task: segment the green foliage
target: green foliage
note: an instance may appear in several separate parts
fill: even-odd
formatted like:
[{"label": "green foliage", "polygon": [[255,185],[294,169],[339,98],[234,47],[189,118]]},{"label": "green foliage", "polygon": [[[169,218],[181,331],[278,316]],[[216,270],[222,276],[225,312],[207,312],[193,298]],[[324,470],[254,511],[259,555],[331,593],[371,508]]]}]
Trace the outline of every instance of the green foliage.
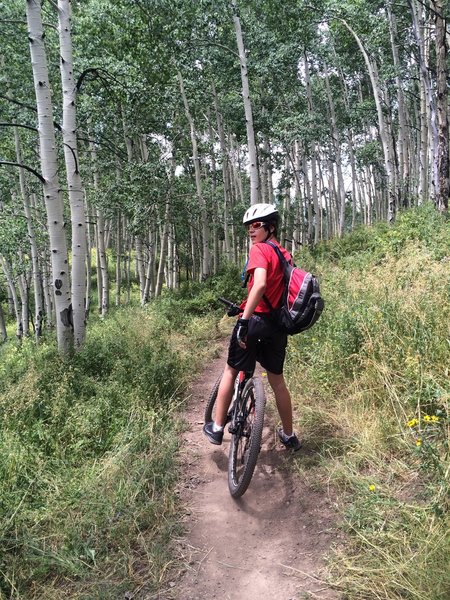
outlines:
[{"label": "green foliage", "polygon": [[235,302],[240,302],[245,295],[245,290],[242,289],[239,269],[229,262],[217,275],[210,278],[204,283],[188,281],[183,283],[179,291],[169,293],[157,302],[157,310],[160,318],[167,318],[179,328],[183,327],[195,316],[201,316],[213,311],[219,310],[223,313],[223,306],[217,299],[221,296]]},{"label": "green foliage", "polygon": [[450,225],[448,218],[438,213],[432,203],[428,202],[416,209],[401,212],[396,221],[395,227],[390,229],[380,224],[377,229],[379,233],[375,240],[378,251],[381,255],[390,253],[399,254],[405,247],[406,243],[413,242],[422,245],[430,251],[433,258],[437,260],[450,256]]},{"label": "green foliage", "polygon": [[348,540],[330,557],[333,580],[349,598],[378,598],[374,590],[382,590],[385,598],[444,598],[448,589],[448,570],[439,558],[449,553],[445,535],[448,525],[450,483],[449,476],[449,401],[450,281],[448,263],[450,252],[449,222],[427,204],[418,209],[402,213],[392,228],[383,225],[359,230],[296,257],[298,263],[314,269],[321,277],[321,286],[326,304],[323,316],[312,330],[291,339],[287,372],[294,397],[304,405],[298,411],[304,425],[306,440],[322,449],[322,466],[343,495],[344,519]]},{"label": "green foliage", "polygon": [[92,323],[86,348],[69,360],[61,359],[54,346],[44,343],[37,347],[28,339],[20,346],[8,343],[1,348],[0,405],[2,428],[0,440],[0,537],[1,541],[0,562],[1,567],[0,596],[27,598],[51,596],[54,585],[66,587],[73,578],[79,579],[79,585],[71,585],[70,597],[82,597],[83,585],[89,587],[90,598],[99,597],[107,587],[109,597],[114,597],[133,586],[133,561],[141,567],[144,555],[148,559],[149,589],[156,586],[168,560],[169,540],[175,518],[173,487],[176,475],[175,456],[178,440],[174,411],[181,398],[180,391],[204,354],[195,341],[210,335],[210,324],[206,319],[187,329],[189,341],[153,308],[118,311],[105,320]]},{"label": "green foliage", "polygon": [[386,223],[378,223],[372,227],[360,226],[349,234],[329,241],[322,242],[312,249],[308,247],[296,255],[297,263],[309,265],[308,269],[313,269],[322,260],[330,261],[352,268],[365,268],[370,264],[378,263],[390,256],[398,256],[404,251],[407,244],[413,244],[418,247],[422,247],[428,251],[434,259],[441,260],[450,255],[450,227],[448,218],[438,213],[432,203],[428,202],[417,208],[400,212],[394,225],[390,226]]}]

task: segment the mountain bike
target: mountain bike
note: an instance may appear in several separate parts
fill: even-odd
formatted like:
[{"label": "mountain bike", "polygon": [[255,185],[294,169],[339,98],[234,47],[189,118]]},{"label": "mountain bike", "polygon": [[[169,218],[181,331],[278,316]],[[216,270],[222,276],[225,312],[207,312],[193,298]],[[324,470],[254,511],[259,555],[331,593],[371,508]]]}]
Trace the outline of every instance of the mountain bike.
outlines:
[{"label": "mountain bike", "polygon": [[[262,381],[251,372],[240,371],[235,381],[233,395],[227,417],[228,429],[231,434],[231,439],[228,462],[228,484],[230,493],[233,498],[241,497],[246,491],[251,481],[261,447],[266,399]],[[215,405],[221,376],[214,385],[207,402],[204,416],[205,422],[214,421]],[[228,315],[238,314],[232,310],[239,309],[235,304],[223,298],[218,299],[229,307]]]}]

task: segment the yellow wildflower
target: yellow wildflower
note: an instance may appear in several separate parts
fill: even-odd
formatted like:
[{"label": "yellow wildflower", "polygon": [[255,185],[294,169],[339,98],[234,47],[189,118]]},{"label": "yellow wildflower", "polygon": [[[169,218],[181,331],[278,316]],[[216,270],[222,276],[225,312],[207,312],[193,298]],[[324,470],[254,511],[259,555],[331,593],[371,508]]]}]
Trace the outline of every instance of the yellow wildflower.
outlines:
[{"label": "yellow wildflower", "polygon": [[422,445],[422,438],[421,440],[420,438],[416,440],[416,446],[419,447]]},{"label": "yellow wildflower", "polygon": [[431,416],[429,415],[424,415],[423,420],[426,422],[430,422],[431,420]]},{"label": "yellow wildflower", "polygon": [[439,417],[437,415],[433,415],[431,418],[432,423],[433,422],[437,422],[439,421]]},{"label": "yellow wildflower", "polygon": [[407,422],[407,426],[411,428],[418,424],[418,420],[415,418],[414,418]]},{"label": "yellow wildflower", "polygon": [[374,492],[376,490],[376,486],[374,484],[370,484],[368,487],[368,489],[372,492]]},{"label": "yellow wildflower", "polygon": [[267,375],[267,373],[266,372],[262,372],[261,375],[262,377],[266,377]]}]

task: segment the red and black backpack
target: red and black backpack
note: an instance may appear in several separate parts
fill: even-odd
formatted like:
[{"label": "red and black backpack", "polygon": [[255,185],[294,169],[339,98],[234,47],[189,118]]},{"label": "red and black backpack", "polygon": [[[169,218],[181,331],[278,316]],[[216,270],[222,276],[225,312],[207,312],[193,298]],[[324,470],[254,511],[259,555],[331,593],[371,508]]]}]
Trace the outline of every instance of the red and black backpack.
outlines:
[{"label": "red and black backpack", "polygon": [[324,301],[320,293],[319,283],[316,276],[299,268],[286,260],[278,246],[271,242],[266,242],[274,249],[280,262],[284,278],[284,288],[281,299],[281,305],[273,308],[265,295],[264,298],[278,327],[289,335],[293,335],[306,330],[313,326],[320,316],[324,308]]}]

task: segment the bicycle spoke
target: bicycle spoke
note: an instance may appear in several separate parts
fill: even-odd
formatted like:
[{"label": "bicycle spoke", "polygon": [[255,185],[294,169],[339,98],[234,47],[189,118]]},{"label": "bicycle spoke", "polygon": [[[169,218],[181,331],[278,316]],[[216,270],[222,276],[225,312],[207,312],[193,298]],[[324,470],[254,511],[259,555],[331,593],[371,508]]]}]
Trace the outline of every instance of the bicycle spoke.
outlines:
[{"label": "bicycle spoke", "polygon": [[265,400],[264,390],[261,381],[256,378],[252,378],[246,384],[239,400],[238,412],[230,447],[229,466],[229,487],[232,497],[240,497],[247,489],[252,477],[260,449],[264,416]]}]

